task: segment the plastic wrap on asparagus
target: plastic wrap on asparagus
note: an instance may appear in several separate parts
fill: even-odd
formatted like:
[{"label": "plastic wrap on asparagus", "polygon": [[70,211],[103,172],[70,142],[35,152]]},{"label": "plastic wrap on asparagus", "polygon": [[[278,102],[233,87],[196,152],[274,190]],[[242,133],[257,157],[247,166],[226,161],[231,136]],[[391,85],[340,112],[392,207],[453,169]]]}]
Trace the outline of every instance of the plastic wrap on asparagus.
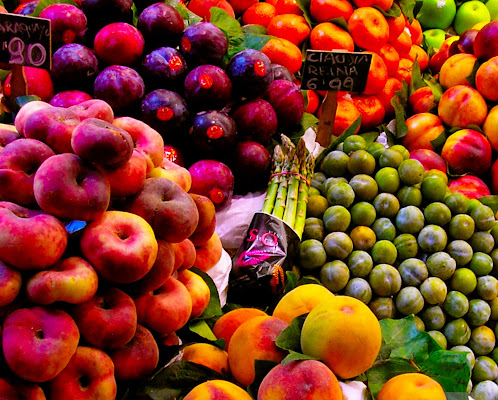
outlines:
[{"label": "plastic wrap on asparagus", "polygon": [[314,167],[315,159],[306,149],[305,142],[301,137],[296,146],[287,136],[281,135],[281,144],[274,147],[272,173],[261,212],[255,214],[248,229],[246,236],[232,260],[232,268],[230,276],[228,295],[228,301],[242,304],[259,302],[265,304],[278,294],[282,292],[285,284],[285,270],[292,268],[292,262],[298,248],[304,228],[308,198],[309,184]]}]

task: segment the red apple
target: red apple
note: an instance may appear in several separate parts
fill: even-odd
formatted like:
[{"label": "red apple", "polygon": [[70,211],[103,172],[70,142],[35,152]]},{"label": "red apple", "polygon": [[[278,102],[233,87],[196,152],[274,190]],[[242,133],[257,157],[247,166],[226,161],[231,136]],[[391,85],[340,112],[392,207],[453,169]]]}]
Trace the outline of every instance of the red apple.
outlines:
[{"label": "red apple", "polygon": [[115,349],[123,346],[131,340],[135,333],[137,325],[137,313],[134,301],[130,296],[118,288],[111,286],[102,286],[92,298],[81,304],[75,305],[72,309],[71,314],[76,322],[82,337],[91,345],[101,349]]},{"label": "red apple", "polygon": [[75,353],[66,367],[48,385],[51,400],[65,400],[72,399],[76,400],[103,399],[115,399],[117,392],[117,386],[114,374],[114,365],[110,357],[103,351],[95,348],[84,346],[78,346]]},{"label": "red apple", "polygon": [[142,189],[132,199],[128,208],[129,212],[136,214],[144,218],[152,227],[157,237],[164,240],[177,243],[189,237],[195,230],[199,220],[199,214],[195,203],[188,193],[183,190],[177,183],[165,178],[147,178]]},{"label": "red apple", "polygon": [[139,323],[160,334],[166,334],[174,332],[183,327],[188,321],[191,315],[192,307],[192,299],[186,287],[174,277],[170,277],[161,287],[155,290],[138,296],[134,298],[137,309],[138,319]]},{"label": "red apple", "polygon": [[156,259],[158,251],[158,244],[151,226],[141,217],[132,213],[121,211],[106,211],[100,218],[87,225],[80,240],[81,250],[84,256],[104,279],[119,283],[130,283],[140,279],[151,269]]},{"label": "red apple", "polygon": [[434,95],[431,88],[427,85],[416,90],[409,96],[408,101],[408,105],[410,110],[412,114],[416,114],[426,112],[428,112],[437,106]]},{"label": "red apple", "polygon": [[445,49],[445,50],[440,49],[439,51],[430,57],[429,62],[429,67],[432,73],[435,75],[439,73],[442,66],[446,60],[450,57],[449,53],[449,49]]},{"label": "red apple", "polygon": [[39,140],[45,143],[58,153],[72,153],[71,140],[73,130],[80,122],[80,118],[73,112],[67,108],[59,107],[50,107],[40,109],[31,113],[24,122],[23,133],[25,137]]},{"label": "red apple", "polygon": [[71,141],[71,145],[75,154],[82,158],[95,164],[111,168],[120,166],[126,163],[131,157],[134,147],[133,140],[128,132],[119,128],[112,124],[100,119],[91,117],[85,119],[77,125],[73,131]]},{"label": "red apple", "polygon": [[1,261],[0,262],[0,306],[5,306],[13,302],[17,297],[20,291],[22,282],[22,278],[21,273],[17,269],[13,268]]},{"label": "red apple", "polygon": [[115,375],[118,380],[134,380],[143,379],[149,377],[156,367],[159,361],[159,348],[155,339],[151,332],[143,326],[138,323],[135,335],[128,343],[121,347],[110,352],[110,356],[115,366]]},{"label": "red apple", "polygon": [[[68,235],[62,223],[56,218],[41,211],[28,209],[11,202],[0,202],[0,248],[0,260],[16,268],[23,270],[43,269],[55,263],[62,255],[67,248]],[[11,233],[6,236],[5,232]]]},{"label": "red apple", "polygon": [[0,154],[0,199],[6,201],[10,201],[26,207],[33,207],[37,205],[33,190],[34,177],[35,173],[41,164],[47,159],[55,154],[49,146],[39,140],[33,139],[20,139],[8,144]]},{"label": "red apple", "polygon": [[[49,102],[54,95],[54,85],[49,71],[41,68],[35,67],[24,66],[23,71],[26,78],[27,88],[27,95],[33,95],[39,97],[42,102]],[[12,89],[11,84],[12,74],[9,74],[5,80],[3,87],[3,94],[6,96],[7,100],[12,100]]]},{"label": "red apple", "polygon": [[110,185],[96,167],[80,158],[75,154],[65,153],[50,157],[41,164],[34,177],[34,193],[36,201],[42,210],[61,219],[91,221],[101,216],[106,210],[110,201]]},{"label": "red apple", "polygon": [[488,111],[486,102],[484,98],[475,88],[465,85],[457,85],[449,88],[444,92],[439,101],[438,106],[438,115],[442,122],[450,127],[467,128],[471,125],[481,126],[485,121]]},{"label": "red apple", "polygon": [[26,287],[27,297],[36,304],[45,305],[60,301],[72,304],[77,304],[85,302],[92,298],[96,292],[98,287],[98,277],[96,272],[92,266],[85,260],[80,257],[74,256],[59,261],[51,268],[37,273],[28,279]]},{"label": "red apple", "polygon": [[79,116],[80,120],[82,121],[88,118],[97,118],[107,122],[112,123],[114,119],[114,112],[112,108],[108,103],[103,100],[99,99],[89,99],[80,103],[67,107],[72,111]]},{"label": "red apple", "polygon": [[33,382],[45,382],[54,378],[66,367],[76,350],[80,338],[78,328],[70,315],[62,310],[36,306],[38,307],[17,309],[7,316],[4,322],[2,341],[4,355],[9,368],[20,378]]},{"label": "red apple", "polygon": [[147,157],[147,173],[151,171],[154,167],[160,166],[163,160],[164,154],[164,141],[161,135],[154,129],[142,121],[131,117],[118,117],[114,119],[113,124],[129,133],[134,141],[136,149],[144,153]]}]

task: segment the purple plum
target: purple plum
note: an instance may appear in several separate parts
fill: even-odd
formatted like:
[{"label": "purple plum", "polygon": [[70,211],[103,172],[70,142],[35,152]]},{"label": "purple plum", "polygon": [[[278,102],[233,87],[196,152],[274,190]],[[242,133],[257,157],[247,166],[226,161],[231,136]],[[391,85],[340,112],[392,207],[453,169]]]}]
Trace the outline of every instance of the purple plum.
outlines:
[{"label": "purple plum", "polygon": [[189,72],[185,79],[184,86],[184,97],[191,108],[197,110],[207,110],[220,109],[226,106],[231,98],[232,86],[230,79],[223,69],[214,65],[206,64],[197,67]]}]

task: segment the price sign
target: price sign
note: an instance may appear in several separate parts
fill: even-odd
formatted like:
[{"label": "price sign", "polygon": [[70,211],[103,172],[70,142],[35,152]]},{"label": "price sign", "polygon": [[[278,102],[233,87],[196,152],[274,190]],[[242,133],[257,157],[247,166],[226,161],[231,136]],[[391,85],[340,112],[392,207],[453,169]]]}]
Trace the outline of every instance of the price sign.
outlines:
[{"label": "price sign", "polygon": [[43,68],[49,70],[51,69],[52,54],[51,53],[51,33],[50,20],[21,15],[0,13],[0,63]]},{"label": "price sign", "polygon": [[307,50],[304,64],[301,88],[311,90],[341,91],[352,92],[362,92],[365,87],[372,57],[371,54],[360,52],[332,51]]}]

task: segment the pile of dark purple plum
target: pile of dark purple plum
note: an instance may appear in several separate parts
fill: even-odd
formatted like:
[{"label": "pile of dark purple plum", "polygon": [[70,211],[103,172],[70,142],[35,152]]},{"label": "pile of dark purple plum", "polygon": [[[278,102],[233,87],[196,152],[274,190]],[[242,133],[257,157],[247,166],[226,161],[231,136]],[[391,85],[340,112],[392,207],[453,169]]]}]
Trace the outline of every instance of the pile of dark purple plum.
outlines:
[{"label": "pile of dark purple plum", "polygon": [[[16,9],[15,13],[37,15],[52,20],[53,67],[44,79],[32,68],[25,68],[28,84],[41,99],[55,106],[68,107],[91,98],[102,99],[112,106],[115,116],[129,116],[142,120],[161,134],[165,143],[179,153],[187,167],[200,160],[216,160],[229,166],[235,178],[235,190],[239,193],[264,189],[268,181],[271,157],[268,149],[277,133],[284,133],[300,123],[305,109],[305,100],[293,74],[280,65],[272,64],[267,56],[257,49],[244,48],[229,57],[229,34],[213,23],[202,20],[175,0],[162,2],[119,0],[83,0],[73,4],[58,3],[36,9],[38,1],[26,3]],[[37,84],[30,83],[30,74],[37,75]],[[8,81],[3,94],[8,98]]]}]

